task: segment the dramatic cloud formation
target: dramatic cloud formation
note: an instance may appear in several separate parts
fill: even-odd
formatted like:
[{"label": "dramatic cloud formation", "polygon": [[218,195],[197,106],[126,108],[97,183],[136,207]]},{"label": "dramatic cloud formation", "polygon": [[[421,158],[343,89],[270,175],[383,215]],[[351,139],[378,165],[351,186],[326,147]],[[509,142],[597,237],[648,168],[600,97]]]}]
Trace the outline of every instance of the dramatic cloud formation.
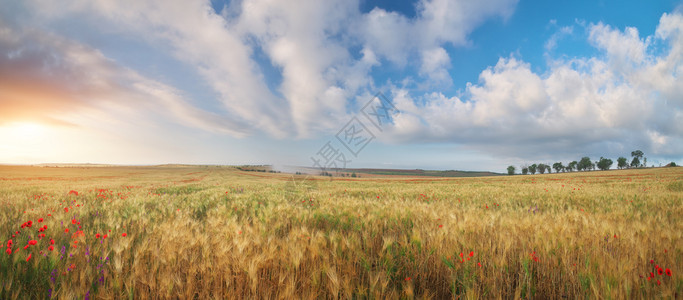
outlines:
[{"label": "dramatic cloud formation", "polygon": [[[683,67],[682,50],[683,14],[664,14],[661,19],[655,35],[642,39],[635,28],[627,28],[622,31],[600,23],[588,25],[589,41],[604,53],[602,57],[582,58],[553,61],[549,71],[543,74],[533,72],[529,64],[515,57],[501,58],[496,65],[483,71],[477,84],[468,84],[465,96],[449,98],[438,92],[412,98],[405,90],[395,89],[393,95],[398,107],[404,114],[398,116],[393,132],[395,138],[402,142],[417,141],[450,141],[484,149],[502,155],[513,153],[520,156],[542,153],[575,153],[577,148],[596,147],[605,148],[605,143],[619,144],[619,151],[625,153],[630,149],[623,146],[644,146],[658,154],[672,156],[683,154],[683,120],[682,99],[683,80],[680,76]],[[668,51],[658,54],[648,47],[655,42],[665,44]],[[592,148],[583,151],[598,152]]]},{"label": "dramatic cloud formation", "polygon": [[60,125],[79,125],[72,123],[73,119],[80,114],[109,110],[127,114],[144,114],[148,113],[163,114],[186,125],[210,131],[241,135],[246,130],[238,124],[210,112],[203,111],[187,103],[176,89],[143,77],[134,71],[117,65],[97,51],[79,43],[48,33],[30,29],[12,29],[0,23],[0,52],[7,54],[0,57],[0,123],[15,121],[30,121]]},{"label": "dramatic cloud formation", "polygon": [[[662,14],[654,34],[643,37],[635,27],[618,28],[606,23],[577,22],[563,27],[549,19],[555,31],[540,48],[548,65],[538,69],[517,53],[509,53],[479,73],[479,81],[458,87],[458,93],[448,95],[439,88],[453,86],[453,49],[472,46],[470,35],[489,20],[507,21],[515,14],[516,0],[457,1],[421,0],[414,2],[414,16],[376,6],[363,12],[361,0],[304,1],[244,0],[213,7],[209,1],[150,0],[126,2],[73,0],[64,2],[8,1],[0,11],[0,125],[21,122],[35,122],[52,126],[102,128],[117,135],[137,136],[137,140],[147,140],[144,136],[170,136],[200,132],[232,138],[261,137],[268,139],[315,139],[333,134],[377,91],[384,91],[401,111],[379,139],[391,144],[445,143],[503,158],[524,159],[550,153],[561,157],[583,153],[626,154],[635,147],[665,159],[683,154],[683,64],[683,15],[677,11]],[[579,36],[600,55],[567,57],[558,53],[562,39]],[[117,51],[125,48],[155,50],[146,57],[159,57],[161,71],[150,71],[148,66]],[[126,131],[113,124],[136,124],[140,130]],[[199,78],[200,88],[187,82],[181,78]],[[106,120],[107,126],[94,124],[94,120]]]}]

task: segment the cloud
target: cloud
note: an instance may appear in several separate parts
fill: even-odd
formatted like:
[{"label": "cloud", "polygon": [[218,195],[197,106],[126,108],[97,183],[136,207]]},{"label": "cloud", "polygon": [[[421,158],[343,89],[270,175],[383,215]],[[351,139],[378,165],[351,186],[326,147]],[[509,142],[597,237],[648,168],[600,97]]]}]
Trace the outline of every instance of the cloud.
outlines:
[{"label": "cloud", "polygon": [[[641,37],[637,28],[618,29],[604,23],[578,25],[589,30],[586,41],[601,52],[599,57],[555,58],[551,55],[561,37],[574,34],[572,26],[559,28],[545,43],[549,69],[542,73],[518,56],[501,57],[496,64],[481,71],[478,81],[467,85],[454,96],[441,94],[434,86],[450,85],[451,56],[448,49],[469,45],[468,35],[489,20],[507,20],[514,12],[517,0],[464,1],[418,0],[414,18],[377,8],[361,13],[359,1],[296,1],[254,0],[234,1],[216,13],[208,1],[152,0],[121,2],[76,0],[64,2],[10,1],[11,10],[2,11],[0,27],[0,120],[33,119],[48,123],[78,126],[83,115],[93,113],[113,122],[125,122],[143,114],[153,116],[145,125],[153,126],[169,122],[190,128],[238,137],[265,134],[277,138],[311,138],[336,132],[358,108],[357,100],[378,90],[389,90],[401,114],[380,138],[388,142],[415,143],[426,142],[453,143],[494,154],[526,157],[540,153],[574,153],[587,149],[607,148],[616,151],[644,145],[654,153],[671,156],[683,152],[683,97],[683,65],[683,17],[679,11],[663,15],[653,36]],[[70,22],[82,27],[95,27],[103,40],[120,34],[174,57],[175,62],[193,71],[217,98],[197,99],[180,87],[174,87],[145,75],[133,65],[124,66],[96,48],[86,37],[68,37],[68,31],[56,25]],[[397,82],[416,82],[420,92],[375,81],[375,70],[411,73]]]},{"label": "cloud", "polygon": [[[482,150],[497,156],[530,157],[552,153],[559,155],[581,152],[605,154],[605,150],[623,154],[625,149],[640,148],[652,154],[669,157],[683,153],[683,122],[680,96],[683,80],[679,77],[683,70],[682,49],[683,16],[679,14],[663,14],[655,35],[643,39],[633,27],[621,31],[600,23],[589,25],[589,42],[604,53],[602,57],[551,61],[549,70],[541,74],[534,72],[529,64],[516,57],[501,58],[496,65],[481,72],[478,83],[469,84],[464,95],[449,98],[438,92],[427,93],[421,96],[411,96],[404,90],[395,87],[392,95],[402,115],[396,117],[397,123],[383,138],[387,141],[400,142],[451,142]],[[655,38],[664,45],[664,51],[652,50]]]},{"label": "cloud", "polygon": [[250,39],[267,54],[272,64],[281,70],[282,82],[278,89],[289,104],[292,119],[299,137],[309,137],[316,133],[334,130],[342,121],[346,113],[346,100],[352,97],[360,87],[367,85],[369,67],[377,63],[373,52],[368,49],[363,50],[363,57],[357,61],[352,58],[346,44],[346,24],[356,18],[358,3],[354,1],[305,1],[294,3],[269,0],[256,0],[241,3],[241,11],[235,27],[240,34]]},{"label": "cloud", "polygon": [[58,125],[80,126],[74,120],[85,114],[107,114],[112,115],[119,111],[128,114],[141,114],[150,113],[155,116],[163,116],[186,126],[214,132],[221,132],[236,135],[245,135],[249,130],[240,124],[219,117],[214,113],[198,109],[189,104],[178,90],[144,77],[132,70],[118,65],[98,51],[80,43],[36,29],[12,28],[0,22],[0,67],[0,122],[28,121]]},{"label": "cloud", "polygon": [[421,54],[422,64],[420,68],[420,74],[426,75],[433,81],[446,83],[450,85],[451,81],[450,75],[447,70],[450,65],[450,58],[445,49],[441,47],[438,47],[433,49],[423,50]]},{"label": "cloud", "polygon": [[[589,26],[589,41],[595,45],[596,47],[605,51],[613,68],[635,67],[645,62],[646,56],[646,49],[649,43],[649,39],[645,40],[640,39],[637,28],[632,27],[628,27],[622,32],[611,28],[610,26],[600,23]],[[627,70],[619,70],[623,72]]]},{"label": "cloud", "polygon": [[[215,12],[208,1],[178,1],[145,0],[132,3],[76,0],[58,4],[35,1],[12,3],[25,13],[22,17],[11,19],[22,28],[48,28],[67,20],[83,26],[93,26],[108,34],[132,36],[174,56],[177,60],[192,68],[215,93],[224,110],[209,116],[194,109],[191,101],[176,101],[168,108],[179,113],[180,122],[199,119],[233,129],[224,131],[236,136],[257,132],[280,138],[289,137],[310,138],[333,131],[347,119],[350,109],[349,100],[376,87],[370,72],[388,61],[400,68],[407,67],[409,57],[418,57],[416,67],[423,79],[446,85],[452,83],[448,72],[450,58],[443,45],[448,44],[456,46],[466,44],[468,34],[487,19],[493,17],[508,18],[513,11],[517,0],[493,0],[475,3],[468,1],[422,0],[416,4],[417,17],[411,20],[401,14],[376,8],[367,13],[360,12],[358,1],[304,1],[293,3],[269,0],[235,1],[224,7],[221,12]],[[124,87],[164,100],[184,98],[183,91],[160,89],[155,82],[142,86],[124,83]],[[268,86],[272,79],[262,72],[263,65],[271,65],[282,77],[276,86]],[[266,60],[255,57],[255,51],[263,51]],[[79,65],[83,73],[95,65]],[[193,126],[209,128],[194,121]],[[86,82],[82,86],[96,83]]]},{"label": "cloud", "polygon": [[505,20],[511,16],[518,0],[457,1],[441,0],[421,0],[416,4],[417,16],[413,19],[409,19],[404,15],[393,12],[388,12],[380,8],[375,8],[363,16],[357,31],[364,45],[375,52],[379,56],[399,66],[405,66],[411,56],[419,56],[421,63],[418,67],[420,74],[430,79],[446,80],[448,74],[444,65],[451,61],[442,45],[461,46],[469,44],[467,37],[474,29],[490,18],[499,17]]},{"label": "cloud", "polygon": [[[546,51],[548,52],[553,51],[556,47],[559,40],[565,36],[570,35],[572,35],[574,30],[573,26],[564,26],[559,29],[559,30],[552,34],[550,38],[548,39],[544,45]],[[556,25],[556,20],[551,20],[550,24],[552,25]]]},{"label": "cloud", "polygon": [[240,127],[251,128],[269,133],[274,136],[284,136],[288,134],[291,121],[288,104],[272,94],[263,79],[258,67],[251,58],[252,50],[234,30],[230,30],[227,21],[215,13],[208,2],[166,1],[148,0],[131,3],[115,2],[72,1],[67,4],[46,4],[42,2],[32,2],[32,10],[36,12],[39,18],[52,22],[77,16],[84,15],[83,21],[87,23],[96,20],[143,39],[168,49],[178,60],[193,66],[209,86],[220,95],[219,99],[226,110],[224,118]]}]

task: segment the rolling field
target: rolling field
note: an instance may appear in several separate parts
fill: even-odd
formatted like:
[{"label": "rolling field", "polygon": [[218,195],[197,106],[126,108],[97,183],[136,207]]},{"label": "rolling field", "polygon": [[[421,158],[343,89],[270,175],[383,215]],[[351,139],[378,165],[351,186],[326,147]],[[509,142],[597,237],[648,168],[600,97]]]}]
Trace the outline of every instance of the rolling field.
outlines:
[{"label": "rolling field", "polygon": [[274,299],[495,298],[567,299],[588,298],[680,298],[683,291],[683,167],[523,176],[506,176],[471,178],[326,178],[240,171],[229,167],[118,167],[62,168],[0,166],[0,288],[0,299],[114,299],[183,298],[202,299],[263,298]]}]

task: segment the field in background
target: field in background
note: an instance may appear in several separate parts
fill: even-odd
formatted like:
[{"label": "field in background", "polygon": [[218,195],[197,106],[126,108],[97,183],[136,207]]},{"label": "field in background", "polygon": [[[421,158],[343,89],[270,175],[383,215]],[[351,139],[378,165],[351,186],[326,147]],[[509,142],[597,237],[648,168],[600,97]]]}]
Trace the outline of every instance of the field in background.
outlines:
[{"label": "field in background", "polygon": [[572,298],[679,298],[683,288],[683,217],[683,167],[525,176],[507,176],[472,178],[330,178],[242,171],[227,167],[189,167],[185,166],[70,168],[0,166],[0,299],[29,298],[104,299],[187,298],[207,299],[244,298],[369,298]]}]

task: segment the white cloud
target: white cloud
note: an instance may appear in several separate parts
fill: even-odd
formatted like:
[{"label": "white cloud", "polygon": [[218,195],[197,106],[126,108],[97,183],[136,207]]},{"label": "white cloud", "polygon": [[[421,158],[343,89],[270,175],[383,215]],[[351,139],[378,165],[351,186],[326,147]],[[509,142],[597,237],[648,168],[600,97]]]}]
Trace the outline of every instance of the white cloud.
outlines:
[{"label": "white cloud", "polygon": [[[67,20],[78,22],[83,26],[96,26],[118,34],[131,35],[175,56],[178,60],[192,67],[217,94],[225,110],[206,120],[226,119],[241,133],[246,127],[278,137],[311,137],[334,130],[348,117],[348,101],[375,84],[369,72],[386,60],[403,69],[412,57],[419,58],[417,66],[423,79],[448,85],[451,81],[448,72],[450,58],[443,44],[462,45],[467,44],[467,35],[486,19],[493,17],[508,18],[513,10],[517,0],[494,0],[482,2],[431,0],[422,0],[416,5],[418,18],[409,19],[403,15],[376,8],[366,14],[360,13],[358,1],[304,1],[294,3],[270,0],[255,0],[235,1],[217,14],[207,1],[176,1],[147,0],[130,3],[118,2],[74,0],[63,3],[48,3],[33,1],[22,3],[28,10],[27,18],[15,21],[29,27],[50,28],[52,24]],[[274,91],[270,89],[258,64],[270,63],[280,72],[281,81]],[[166,99],[180,97],[181,91],[163,92],[150,87],[143,92]],[[270,61],[256,61],[254,55],[258,47]],[[176,105],[173,110],[195,115],[191,106],[180,107]],[[359,57],[350,51],[361,48]]]},{"label": "white cloud", "polygon": [[420,69],[420,74],[428,76],[433,81],[445,83],[450,85],[451,79],[448,69],[450,65],[450,58],[445,49],[441,47],[423,50],[421,54],[422,63]]},{"label": "white cloud", "polygon": [[458,1],[440,0],[420,0],[417,4],[417,16],[413,19],[409,19],[405,16],[394,12],[388,12],[380,8],[376,8],[363,16],[358,31],[365,46],[370,48],[382,57],[397,65],[402,66],[406,65],[411,56],[419,56],[421,63],[418,67],[421,74],[429,79],[445,80],[448,74],[445,70],[451,59],[441,46],[448,44],[455,46],[462,46],[468,44],[467,36],[488,18],[499,17],[506,19],[513,13],[517,0]]},{"label": "white cloud", "polygon": [[357,1],[305,1],[296,3],[268,0],[254,0],[241,3],[241,13],[236,27],[243,35],[253,38],[268,56],[273,64],[282,69],[282,83],[279,89],[290,105],[290,112],[299,137],[309,137],[316,132],[332,130],[342,122],[342,117],[346,115],[345,106],[346,100],[355,94],[358,88],[365,85],[363,81],[370,67],[377,62],[371,49],[365,49],[363,58],[355,62],[343,42],[347,23],[358,17]]},{"label": "white cloud", "polygon": [[[565,36],[574,34],[573,33],[573,29],[574,30],[573,26],[564,26],[559,29],[559,30],[552,34],[550,38],[548,39],[544,45],[546,51],[549,52],[554,50],[557,46],[558,41]],[[550,24],[552,25],[556,25],[556,20],[551,20]]]},{"label": "white cloud", "polygon": [[[450,98],[434,92],[413,98],[404,91],[395,88],[393,96],[399,109],[411,117],[388,131],[391,136],[383,138],[397,142],[412,141],[450,141],[496,154],[529,157],[544,153],[573,153],[598,149],[619,149],[641,147],[652,154],[667,156],[683,153],[683,114],[680,97],[683,85],[681,33],[683,29],[683,16],[665,14],[661,19],[655,37],[642,38],[634,28],[621,31],[602,24],[589,25],[589,41],[604,53],[604,58],[583,58],[551,61],[550,70],[542,74],[534,72],[529,64],[515,57],[501,58],[496,65],[481,72],[478,83],[468,85],[465,95]],[[661,39],[669,48],[658,55],[651,47],[653,38]]]},{"label": "white cloud", "polygon": [[467,35],[487,18],[499,16],[505,19],[512,15],[517,2],[516,0],[496,0],[474,1],[426,0],[422,0],[417,4],[419,17],[416,24],[420,36],[415,38],[421,41],[421,45],[431,46],[443,43],[451,43],[454,45],[462,45],[467,43]]},{"label": "white cloud", "polygon": [[38,13],[38,18],[59,20],[84,14],[134,35],[146,39],[151,43],[160,43],[170,50],[179,60],[194,66],[212,88],[221,95],[220,99],[227,111],[226,118],[246,126],[267,132],[275,136],[286,136],[290,131],[291,118],[288,104],[272,94],[263,80],[257,66],[251,59],[252,51],[234,30],[230,30],[225,19],[213,12],[208,2],[166,1],[151,0],[134,2],[74,1],[65,4],[34,2],[31,8]]},{"label": "white cloud", "polygon": [[[632,27],[628,27],[622,32],[611,28],[611,26],[598,23],[598,24],[589,26],[589,40],[597,47],[605,51],[610,63],[614,69],[619,69],[631,67],[636,67],[644,63],[647,57],[646,52],[650,39],[641,41],[637,28]],[[618,70],[623,72],[627,70]]]},{"label": "white cloud", "polygon": [[[482,70],[478,82],[469,84],[459,95],[450,97],[431,90],[421,95],[412,95],[406,89],[375,83],[371,73],[375,68],[417,69],[417,77],[406,76],[401,82],[426,81],[449,85],[451,58],[447,49],[469,44],[468,35],[489,19],[508,19],[514,11],[517,0],[464,1],[419,0],[414,18],[377,8],[362,14],[358,1],[297,1],[253,0],[235,1],[216,14],[208,1],[150,0],[129,2],[77,0],[59,3],[35,1],[10,3],[25,8],[20,17],[11,20],[12,26],[0,26],[0,76],[7,85],[0,92],[3,107],[0,116],[25,117],[18,96],[31,94],[32,103],[43,108],[31,112],[33,118],[50,117],[52,122],[68,122],[67,118],[56,117],[50,111],[71,108],[102,111],[107,107],[133,115],[151,112],[188,127],[238,136],[264,132],[275,137],[314,137],[336,131],[354,111],[350,100],[389,86],[394,102],[401,112],[381,139],[412,143],[424,141],[467,144],[491,152],[524,153],[566,151],[608,143],[615,149],[643,143],[659,154],[683,153],[683,79],[683,16],[679,13],[663,14],[654,35],[642,38],[636,28],[617,29],[604,23],[579,25],[588,29],[588,42],[603,53],[596,58],[553,59],[550,53],[562,37],[574,34],[572,26],[562,27],[545,43],[550,69],[543,73],[535,72],[531,65],[517,56],[500,58],[496,65]],[[222,108],[211,112],[196,107],[198,101],[181,90],[142,75],[130,66],[121,66],[87,44],[62,37],[52,25],[68,19],[82,26],[97,26],[108,29],[102,36],[115,32],[133,36],[168,53],[197,72],[218,97]],[[46,86],[42,93],[21,87],[32,80]],[[269,63],[282,81],[270,79],[262,70]]]}]

